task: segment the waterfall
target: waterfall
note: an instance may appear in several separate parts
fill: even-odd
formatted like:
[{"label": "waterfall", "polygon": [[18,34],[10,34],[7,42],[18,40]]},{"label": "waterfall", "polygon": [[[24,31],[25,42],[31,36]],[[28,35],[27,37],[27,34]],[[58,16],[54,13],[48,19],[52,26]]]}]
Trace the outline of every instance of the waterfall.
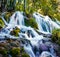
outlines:
[{"label": "waterfall", "polygon": [[18,11],[14,13],[10,18],[10,20],[9,24],[13,25],[11,26],[13,27],[17,25],[22,26],[24,25],[24,17],[22,13]]},{"label": "waterfall", "polygon": [[24,47],[25,51],[31,56],[29,57],[35,57],[34,53],[31,46],[29,45],[31,44],[25,44]]},{"label": "waterfall", "polygon": [[33,16],[35,19],[38,25],[39,31],[46,32],[50,32],[51,33],[53,29],[58,28],[60,28],[60,26],[55,22],[51,20],[48,16],[44,16],[40,14],[35,12],[33,15]]},{"label": "waterfall", "polygon": [[55,56],[56,56],[53,46],[51,44],[50,50],[51,54]]},{"label": "waterfall", "polygon": [[59,26],[55,21],[53,21],[47,16],[45,16],[45,21],[49,23],[47,24],[51,24],[50,25],[51,32],[54,28],[60,28],[60,24]]},{"label": "waterfall", "polygon": [[[29,40],[31,44],[31,45],[29,44],[28,43],[24,44],[24,48],[25,50],[30,55],[30,57],[36,57],[36,56],[39,56],[37,55],[38,54],[38,51],[36,51],[36,56],[35,56],[34,51],[32,50],[32,46],[34,47],[35,46],[38,47],[38,41],[43,39],[43,36],[38,34],[37,33],[33,28],[30,27],[24,27],[24,26],[21,28],[22,32],[24,31],[24,33],[21,33],[19,34],[20,35],[20,38],[23,38]],[[32,37],[29,37],[29,35]],[[28,34],[30,34],[28,35]],[[29,32],[28,31],[29,31]],[[38,37],[37,37],[38,36]],[[32,45],[32,46],[31,45]]]},{"label": "waterfall", "polygon": [[[53,48],[51,45],[50,52],[48,50],[46,51],[44,50],[42,51],[42,50],[40,51],[40,46],[43,46],[41,48],[44,49],[44,46],[46,49],[50,47],[48,47],[46,48],[45,42],[47,42],[49,38],[46,37],[46,38],[42,34],[40,35],[34,30],[34,28],[31,27],[30,26],[28,27],[24,25],[24,17],[22,13],[18,11],[13,14],[13,15],[10,17],[10,22],[7,24],[7,22],[4,20],[4,18],[2,18],[6,25],[8,25],[4,28],[4,30],[2,30],[2,33],[0,33],[0,35],[2,37],[1,35],[5,36],[10,37],[10,38],[17,39],[17,38],[24,39],[25,42],[25,44],[23,44],[23,46],[25,50],[30,55],[30,57],[39,57],[40,54],[40,57],[43,57],[44,55],[48,54],[48,55],[51,55],[51,57],[54,57],[54,53],[55,52]],[[55,22],[53,21],[48,16],[44,16],[38,13],[37,13],[36,12],[33,14],[33,17],[34,17],[38,25],[38,28],[39,30],[37,30],[43,33],[46,34],[46,35],[49,34],[50,35],[49,33],[51,33],[54,28],[60,28],[60,25],[59,25],[60,24],[59,22]],[[18,37],[16,37],[9,34],[11,32],[11,30],[13,30],[13,28],[15,28],[17,26],[20,29],[19,36]],[[30,41],[30,43],[27,43],[26,39],[27,40]],[[45,40],[45,42],[43,43],[42,40]],[[37,47],[35,48],[35,47]],[[35,50],[35,49],[37,49]],[[34,52],[34,51],[36,51]],[[42,52],[40,53],[40,52]],[[47,56],[46,57],[47,57]]]},{"label": "waterfall", "polygon": [[38,27],[40,31],[43,31],[43,28],[41,27],[42,17],[40,21],[39,19],[40,17],[35,14],[37,13],[34,13],[33,16],[35,17],[36,21],[37,23],[38,21],[37,25],[38,23]]}]

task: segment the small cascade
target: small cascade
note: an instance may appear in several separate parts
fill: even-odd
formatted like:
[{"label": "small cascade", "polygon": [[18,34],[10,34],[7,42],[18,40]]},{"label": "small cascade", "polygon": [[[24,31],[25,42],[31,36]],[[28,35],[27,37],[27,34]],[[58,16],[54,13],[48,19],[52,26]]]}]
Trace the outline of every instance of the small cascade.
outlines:
[{"label": "small cascade", "polygon": [[44,51],[43,51],[40,57],[54,57],[50,52]]},{"label": "small cascade", "polygon": [[35,18],[38,25],[39,30],[43,32],[50,32],[51,33],[53,29],[58,28],[60,28],[60,26],[55,22],[51,20],[48,16],[44,16],[40,14],[35,12],[33,15],[34,19]]},{"label": "small cascade", "polygon": [[[37,15],[39,14],[34,13],[33,16],[35,18],[38,25],[39,30],[42,31],[43,31],[43,29],[41,25],[42,20],[43,19],[38,16]],[[40,18],[41,20],[38,19]]]},{"label": "small cascade", "polygon": [[24,47],[25,51],[31,56],[29,57],[35,57],[35,55],[33,51],[31,46],[29,45],[31,44],[25,44]]},{"label": "small cascade", "polygon": [[60,28],[60,25],[59,25],[55,22],[51,20],[48,16],[45,16],[45,21],[49,23],[47,24],[51,24],[50,25],[51,32],[54,28]]},{"label": "small cascade", "polygon": [[9,23],[10,24],[12,24],[12,28],[13,27],[17,25],[22,26],[24,25],[24,17],[22,13],[18,11],[16,12],[12,15],[10,19],[11,19]]},{"label": "small cascade", "polygon": [[[49,47],[47,47],[47,45],[49,46],[49,44],[46,45],[45,42],[47,42],[50,38],[45,37],[41,33],[40,35],[35,31],[34,28],[28,27],[24,25],[24,17],[22,13],[18,11],[13,14],[13,15],[10,17],[10,21],[8,25],[7,22],[2,18],[5,23],[7,25],[6,28],[2,29],[2,33],[0,33],[0,36],[2,37],[1,35],[16,39],[18,38],[18,39],[23,39],[26,42],[23,44],[23,47],[24,47],[25,51],[30,55],[30,57],[39,57],[40,56],[40,57],[44,57],[45,56],[46,57],[50,56],[50,57],[55,57],[55,52],[54,49],[52,45],[50,48]],[[53,28],[54,29],[54,28],[60,28],[60,25],[58,25],[60,23],[58,22],[58,24],[56,22],[52,21],[48,16],[43,16],[40,14],[39,13],[35,13],[33,14],[33,17],[35,17],[35,19],[38,25],[39,31],[47,35],[49,34],[50,36],[51,33]],[[13,28],[15,28],[17,26],[20,29],[19,36],[18,37],[13,36],[9,34],[13,30]],[[27,41],[29,41],[29,43]],[[49,51],[48,51],[49,48]],[[26,40],[28,40],[26,41]],[[49,33],[50,33],[50,34]]]},{"label": "small cascade", "polygon": [[41,15],[37,13],[34,13],[33,15],[35,18],[38,25],[38,27],[40,31],[49,32],[49,30],[47,24],[44,20],[44,16]]},{"label": "small cascade", "polygon": [[51,44],[50,50],[51,54],[55,56],[56,56],[53,46]]}]

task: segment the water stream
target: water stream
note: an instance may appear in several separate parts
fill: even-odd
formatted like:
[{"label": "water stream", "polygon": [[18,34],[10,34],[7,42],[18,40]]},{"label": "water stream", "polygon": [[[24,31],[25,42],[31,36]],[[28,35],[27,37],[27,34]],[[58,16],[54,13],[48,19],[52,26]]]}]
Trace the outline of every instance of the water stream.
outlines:
[{"label": "water stream", "polygon": [[[13,30],[13,28],[15,28],[17,26],[21,30],[21,33],[19,33],[19,37],[18,38],[23,38],[23,39],[26,39],[26,40],[24,40],[25,42],[24,44],[22,42],[23,45],[25,50],[30,55],[30,57],[44,57],[44,56],[47,57],[50,56],[50,57],[56,57],[54,49],[52,45],[51,46],[47,47],[47,45],[44,44],[48,41],[49,42],[49,38],[48,39],[42,35],[40,35],[34,30],[34,28],[32,28],[30,26],[28,27],[24,25],[24,17],[22,13],[18,11],[13,14],[12,16],[10,17],[10,21],[7,27],[4,28],[5,30],[4,32],[2,28],[2,32],[0,32],[0,38],[2,34],[4,34],[4,36],[10,37],[10,38],[17,38],[18,37],[12,36],[9,34],[11,30]],[[35,12],[35,13],[33,13],[33,17],[34,17],[38,25],[38,28],[39,28],[39,32],[45,33],[44,34],[48,34],[48,33],[51,33],[52,29],[54,29],[54,28],[60,28],[60,25],[57,25],[60,24],[59,21],[58,24],[50,19],[48,16],[42,16],[41,14]],[[2,17],[3,20],[7,26],[7,22]],[[29,43],[27,41],[30,41]],[[7,33],[5,31],[7,31]],[[28,40],[26,41],[26,40]],[[51,47],[49,48],[49,47]]]},{"label": "water stream", "polygon": [[[50,16],[43,16],[40,14],[35,12],[33,15],[34,19],[35,18],[38,25],[39,30],[43,32],[50,32],[51,33],[53,29],[58,28],[60,28],[60,25],[59,25],[55,22],[51,20],[52,19],[48,17]],[[57,22],[59,23],[58,20]]]}]

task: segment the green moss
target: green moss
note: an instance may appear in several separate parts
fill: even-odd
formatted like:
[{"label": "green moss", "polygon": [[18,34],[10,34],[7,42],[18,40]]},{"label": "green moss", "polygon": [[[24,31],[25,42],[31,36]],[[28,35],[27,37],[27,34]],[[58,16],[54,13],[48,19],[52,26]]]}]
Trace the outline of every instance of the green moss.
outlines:
[{"label": "green moss", "polygon": [[3,27],[4,25],[4,23],[1,17],[0,20],[0,26]]},{"label": "green moss", "polygon": [[20,36],[18,34],[20,31],[20,29],[16,27],[17,28],[13,29],[14,30],[10,32],[10,34],[16,36]]},{"label": "green moss", "polygon": [[30,57],[27,53],[23,53],[22,56],[23,57]]},{"label": "green moss", "polygon": [[60,45],[60,29],[56,29],[52,31],[52,41]]},{"label": "green moss", "polygon": [[12,57],[17,57],[15,56],[20,55],[20,48],[17,48],[15,47],[10,50],[10,55],[11,53]]},{"label": "green moss", "polygon": [[37,23],[36,23],[35,19],[31,18],[32,19],[27,19],[29,20],[25,19],[25,24],[26,26],[30,26],[35,29],[38,29]]}]

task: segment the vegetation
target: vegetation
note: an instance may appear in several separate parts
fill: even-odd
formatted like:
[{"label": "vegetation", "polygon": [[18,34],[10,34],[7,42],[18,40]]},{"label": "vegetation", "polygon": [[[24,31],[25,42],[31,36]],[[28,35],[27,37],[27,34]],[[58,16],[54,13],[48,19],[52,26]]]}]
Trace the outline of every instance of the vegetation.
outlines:
[{"label": "vegetation", "polygon": [[[26,0],[16,0],[18,1],[14,0],[8,0],[10,1],[6,0],[1,0],[1,8],[0,6],[1,10],[1,11],[5,11],[1,9],[6,9],[6,11],[19,11],[17,10],[22,11],[23,11],[28,14],[31,14],[36,11],[37,12],[38,12],[44,15],[47,15],[54,19],[56,18],[56,19],[60,20],[60,16],[59,7],[59,2],[56,2],[59,0],[28,0],[30,1]],[[7,1],[7,2],[6,3],[6,1]],[[2,4],[3,4],[3,5],[2,6]]]},{"label": "vegetation", "polygon": [[29,19],[27,19],[29,20],[25,19],[25,24],[26,26],[30,26],[35,29],[38,29],[37,23],[36,23],[35,19],[31,19],[33,18]]},{"label": "vegetation", "polygon": [[24,53],[23,52],[22,57],[30,57],[28,54]]},{"label": "vegetation", "polygon": [[15,36],[19,36],[19,34],[18,34],[20,31],[20,29],[16,27],[17,28],[12,29],[14,30],[10,32],[10,34]]},{"label": "vegetation", "polygon": [[12,57],[17,57],[15,56],[20,55],[20,48],[17,48],[15,47],[10,50],[10,55],[11,53]]},{"label": "vegetation", "polygon": [[52,41],[60,45],[60,29],[56,29],[52,31]]},{"label": "vegetation", "polygon": [[5,20],[6,20],[8,23],[13,12],[9,13],[11,12],[6,12],[4,15]]},{"label": "vegetation", "polygon": [[5,55],[7,55],[7,50],[4,48],[0,48],[0,54]]},{"label": "vegetation", "polygon": [[[10,57],[11,56],[11,57],[31,57],[26,53],[23,47],[19,46],[20,45],[20,42],[17,40],[8,39],[8,40],[6,40],[5,42],[2,43],[2,42],[0,42],[0,55],[2,55],[3,57]],[[13,45],[10,44],[13,43]],[[19,43],[17,44],[17,43]],[[9,56],[9,55],[11,55]],[[17,45],[17,46],[16,46]]]},{"label": "vegetation", "polygon": [[1,17],[0,20],[0,27],[3,27],[4,25],[4,23]]},{"label": "vegetation", "polygon": [[[33,13],[35,12],[39,12],[40,14],[47,15],[52,19],[54,20],[57,19],[60,21],[60,10],[58,6],[59,6],[59,2],[56,1],[58,0],[0,0],[0,11],[0,15],[2,15],[1,13],[2,13],[6,12],[3,16],[8,23],[10,19],[10,15],[11,16],[13,12],[18,11],[22,11],[27,15],[25,16],[29,19],[25,19],[25,24],[26,26],[30,26],[35,29],[38,29],[38,26],[35,20],[32,16]],[[7,53],[8,54],[9,54],[13,57],[20,57],[18,56],[25,57],[30,57],[26,52],[25,54],[24,48],[19,48],[18,49],[17,44],[14,43],[16,42],[12,43],[8,43],[9,44],[6,43],[4,43],[5,45],[3,45],[3,47],[0,46],[0,55],[1,53],[4,57],[8,57]],[[52,32],[52,41],[60,45],[60,29],[54,29]],[[18,34],[20,31],[20,29],[16,27],[17,28],[13,28],[13,30],[9,33],[14,36],[19,36],[19,34]],[[2,19],[0,17],[0,30],[4,25],[4,23]],[[7,45],[6,47],[6,44],[8,44]],[[24,41],[23,42],[24,44]]]}]

